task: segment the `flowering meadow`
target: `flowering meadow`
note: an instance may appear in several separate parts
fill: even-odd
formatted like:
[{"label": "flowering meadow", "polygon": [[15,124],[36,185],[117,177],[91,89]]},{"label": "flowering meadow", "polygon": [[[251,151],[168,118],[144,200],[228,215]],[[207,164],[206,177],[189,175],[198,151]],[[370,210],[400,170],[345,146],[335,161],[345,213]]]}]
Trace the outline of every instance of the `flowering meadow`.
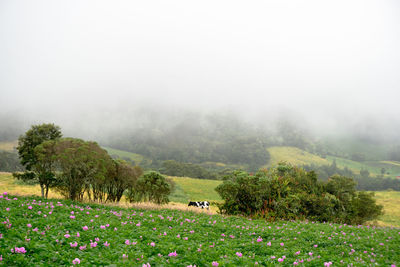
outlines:
[{"label": "flowering meadow", "polygon": [[239,217],[225,217],[218,215],[171,210],[142,210],[58,200],[42,200],[37,197],[15,197],[3,192],[0,196],[0,265],[9,266],[107,265],[114,264],[118,266],[246,266],[262,265],[273,266],[277,265],[288,266],[366,266],[370,265],[393,266],[400,266],[400,228],[381,228],[310,222],[268,222]]}]

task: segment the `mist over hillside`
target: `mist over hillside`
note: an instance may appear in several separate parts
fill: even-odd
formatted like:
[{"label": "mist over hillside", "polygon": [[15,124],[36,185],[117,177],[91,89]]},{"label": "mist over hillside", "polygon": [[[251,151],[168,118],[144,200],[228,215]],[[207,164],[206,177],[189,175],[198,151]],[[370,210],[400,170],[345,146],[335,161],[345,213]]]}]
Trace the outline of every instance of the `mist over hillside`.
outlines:
[{"label": "mist over hillside", "polygon": [[106,0],[57,2],[45,0],[33,3],[28,1],[0,1],[0,141],[14,141],[33,124],[53,122],[62,128],[64,135],[97,141],[101,144],[140,153],[156,161],[171,159],[187,162],[220,161],[230,164],[252,165],[252,170],[269,159],[265,148],[272,145],[288,145],[321,155],[332,154],[362,160],[400,159],[400,119],[399,96],[400,42],[400,5],[395,1],[336,1],[328,4],[318,1],[256,1],[250,4],[238,1],[204,1],[197,3],[179,0],[173,1],[138,2],[124,1],[116,3]]}]

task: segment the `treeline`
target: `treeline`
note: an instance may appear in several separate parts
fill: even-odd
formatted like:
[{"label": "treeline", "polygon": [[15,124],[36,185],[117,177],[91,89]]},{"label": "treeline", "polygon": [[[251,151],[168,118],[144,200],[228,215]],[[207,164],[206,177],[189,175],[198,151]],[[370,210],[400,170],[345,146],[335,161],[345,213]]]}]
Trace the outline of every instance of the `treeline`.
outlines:
[{"label": "treeline", "polygon": [[125,161],[112,159],[110,155],[95,142],[72,138],[62,138],[61,129],[53,124],[34,125],[19,138],[17,150],[21,159],[21,163],[27,171],[13,173],[15,178],[25,180],[36,180],[40,184],[42,196],[47,198],[49,189],[53,188],[59,192],[68,199],[82,201],[86,195],[89,200],[101,202],[119,202],[125,192],[129,201],[152,201],[158,203],[165,203],[169,201],[168,196],[171,192],[172,185],[160,173],[150,172],[143,174],[143,170],[137,166],[132,166]]},{"label": "treeline", "polygon": [[154,169],[161,168],[164,161],[169,160],[186,163],[200,164],[206,162],[221,162],[227,164],[238,164],[251,171],[255,171],[269,161],[270,156],[266,148],[269,143],[268,135],[252,126],[241,121],[234,117],[218,115],[205,117],[197,116],[191,117],[176,124],[162,124],[155,119],[149,124],[132,131],[129,133],[114,139],[110,138],[106,143],[111,147],[129,151],[140,154],[151,160],[151,165],[143,167]]},{"label": "treeline", "polygon": [[197,164],[189,163],[182,163],[172,160],[167,160],[162,163],[162,166],[159,171],[164,174],[172,176],[187,177],[197,178],[202,179],[212,179],[216,180],[222,177],[217,172],[208,170],[205,168]]},{"label": "treeline", "polygon": [[383,175],[379,175],[372,177],[368,170],[360,170],[359,174],[354,173],[353,171],[346,167],[342,169],[337,166],[335,161],[330,165],[317,165],[313,164],[309,165],[303,165],[302,167],[307,171],[315,171],[319,179],[326,181],[335,174],[348,177],[353,178],[356,183],[357,190],[376,191],[387,190],[391,190],[400,191],[400,180],[384,177]]},{"label": "treeline", "polygon": [[338,175],[334,175],[326,181],[318,181],[316,173],[312,171],[308,172],[303,169],[280,163],[277,167],[267,170],[259,171],[254,176],[244,171],[237,171],[227,176],[222,184],[215,189],[225,202],[219,206],[221,213],[236,215],[238,214],[265,218],[271,220],[281,219],[288,220],[294,219],[324,221],[353,224],[361,224],[367,221],[376,219],[382,212],[382,206],[377,205],[372,193],[356,191],[354,179]]}]

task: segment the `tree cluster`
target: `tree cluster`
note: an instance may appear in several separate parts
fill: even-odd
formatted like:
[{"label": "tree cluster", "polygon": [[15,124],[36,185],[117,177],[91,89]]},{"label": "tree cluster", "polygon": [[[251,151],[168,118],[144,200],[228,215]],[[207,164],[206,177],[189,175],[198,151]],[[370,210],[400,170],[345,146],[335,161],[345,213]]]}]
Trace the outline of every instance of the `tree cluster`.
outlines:
[{"label": "tree cluster", "polygon": [[303,169],[280,163],[277,167],[266,170],[260,171],[253,175],[243,171],[237,171],[226,177],[223,183],[215,189],[225,202],[219,206],[221,213],[230,214],[238,214],[266,218],[271,220],[280,219],[288,220],[293,219],[308,219],[312,220],[354,224],[360,224],[367,221],[376,219],[382,212],[382,206],[376,204],[372,193],[356,192],[354,179],[336,175],[332,176],[326,181],[318,181],[316,173],[312,171],[308,172]]},{"label": "tree cluster", "polygon": [[[22,173],[13,173],[16,178],[27,180],[36,179],[42,188],[42,196],[47,198],[49,188],[54,188],[68,199],[81,201],[86,197],[90,200],[101,202],[119,202],[127,190],[129,201],[150,200],[159,203],[168,202],[168,195],[170,191],[170,184],[165,185],[165,178],[159,174],[158,180],[154,180],[154,175],[150,176],[146,175],[142,176],[143,172],[139,166],[133,166],[122,160],[112,159],[109,154],[96,143],[75,138],[63,138],[59,127],[52,124],[33,125],[32,128],[19,138],[19,144],[17,148],[21,161],[27,171]],[[129,198],[133,191],[137,197]]]}]

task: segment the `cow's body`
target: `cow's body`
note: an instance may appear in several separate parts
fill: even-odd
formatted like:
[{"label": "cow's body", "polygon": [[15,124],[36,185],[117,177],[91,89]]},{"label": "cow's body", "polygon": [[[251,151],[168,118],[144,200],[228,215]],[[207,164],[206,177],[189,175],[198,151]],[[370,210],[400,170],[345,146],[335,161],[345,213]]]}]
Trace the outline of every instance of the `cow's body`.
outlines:
[{"label": "cow's body", "polygon": [[194,202],[190,201],[188,205],[189,206],[199,207],[200,209],[200,206],[203,210],[205,208],[209,209],[210,203],[208,201]]}]

